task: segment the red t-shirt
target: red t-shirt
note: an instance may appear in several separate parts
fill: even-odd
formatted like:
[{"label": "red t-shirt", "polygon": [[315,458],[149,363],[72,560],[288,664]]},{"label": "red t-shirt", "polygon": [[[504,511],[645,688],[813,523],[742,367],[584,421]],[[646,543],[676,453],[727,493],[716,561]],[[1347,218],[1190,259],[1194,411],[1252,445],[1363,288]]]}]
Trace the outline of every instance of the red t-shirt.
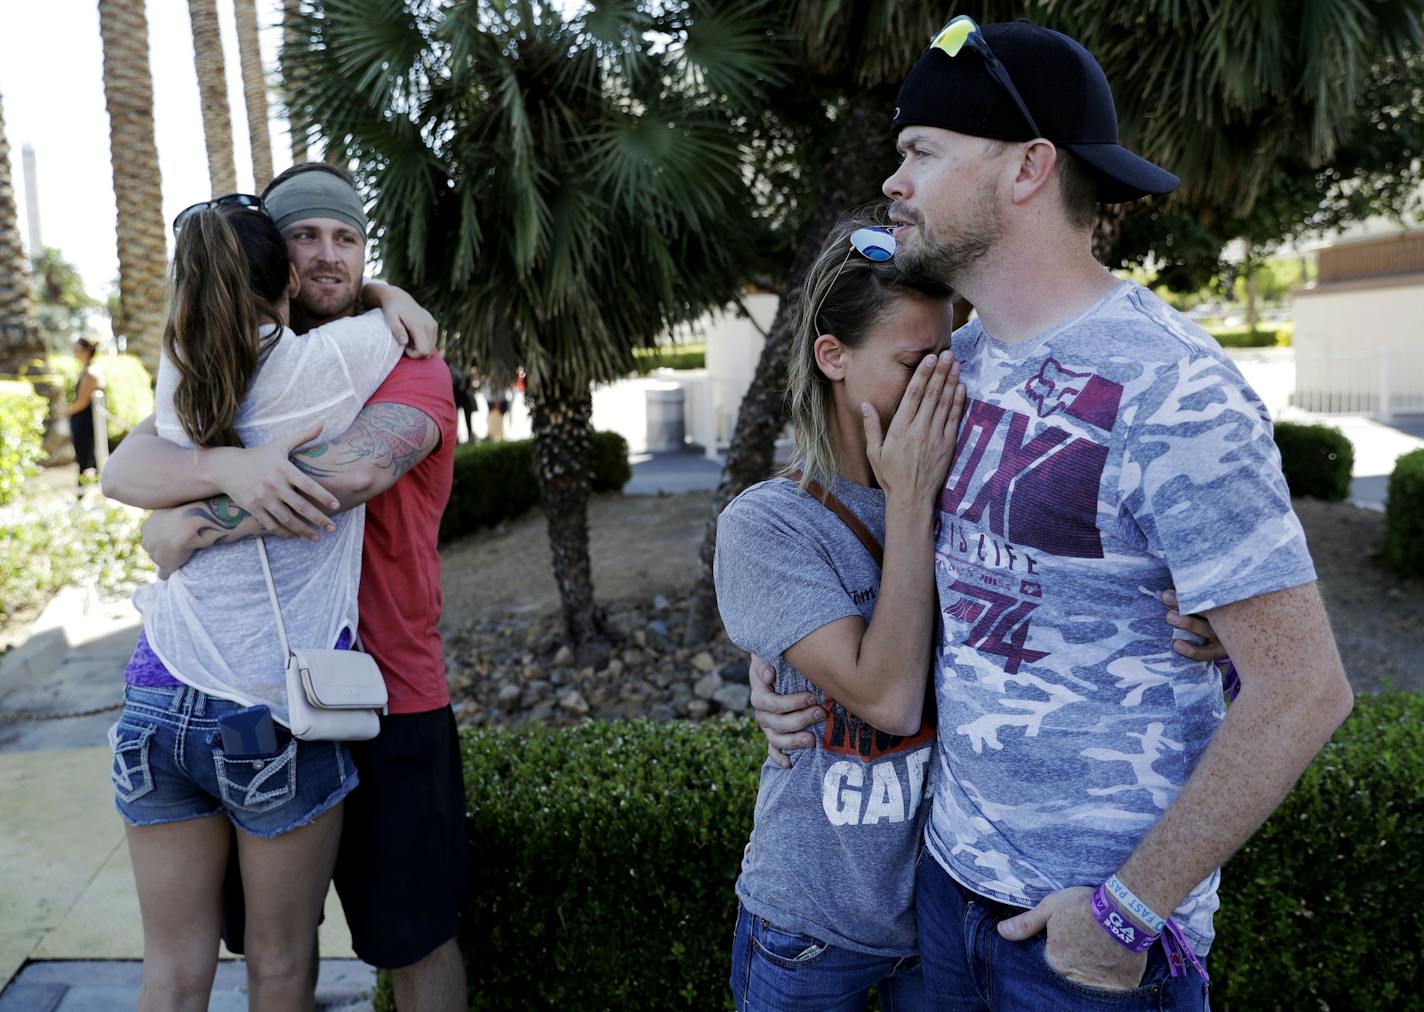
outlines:
[{"label": "red t-shirt", "polygon": [[443,359],[437,356],[422,360],[403,357],[366,404],[396,403],[420,410],[438,424],[441,435],[440,445],[390,488],[367,502],[362,567],[358,598],[360,634],[364,647],[375,658],[386,679],[391,713],[416,713],[439,709],[450,702],[441,636],[437,628],[442,604],[437,530],[451,490],[457,425],[451,375]]}]

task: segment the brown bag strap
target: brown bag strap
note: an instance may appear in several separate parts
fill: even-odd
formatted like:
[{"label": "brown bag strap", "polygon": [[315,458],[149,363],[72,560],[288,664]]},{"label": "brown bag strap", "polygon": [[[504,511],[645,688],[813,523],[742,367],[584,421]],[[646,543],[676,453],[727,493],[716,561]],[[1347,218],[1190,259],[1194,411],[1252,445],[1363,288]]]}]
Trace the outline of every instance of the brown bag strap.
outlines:
[{"label": "brown bag strap", "polygon": [[[816,480],[811,480],[806,483],[805,490],[838,516],[842,521],[866,548],[878,566],[883,567],[883,548],[862,521],[842,502],[832,493],[826,490]],[[802,475],[799,471],[790,473],[786,476],[793,481],[800,482]]]}]

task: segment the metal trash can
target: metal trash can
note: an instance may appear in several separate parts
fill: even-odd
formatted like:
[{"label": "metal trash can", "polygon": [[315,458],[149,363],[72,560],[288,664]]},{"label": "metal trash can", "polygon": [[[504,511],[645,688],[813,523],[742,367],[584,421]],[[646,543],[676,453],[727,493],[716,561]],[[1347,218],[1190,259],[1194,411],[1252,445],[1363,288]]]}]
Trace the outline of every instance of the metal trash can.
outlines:
[{"label": "metal trash can", "polygon": [[660,382],[646,386],[646,450],[651,453],[674,452],[682,450],[685,443],[684,392],[680,383]]}]

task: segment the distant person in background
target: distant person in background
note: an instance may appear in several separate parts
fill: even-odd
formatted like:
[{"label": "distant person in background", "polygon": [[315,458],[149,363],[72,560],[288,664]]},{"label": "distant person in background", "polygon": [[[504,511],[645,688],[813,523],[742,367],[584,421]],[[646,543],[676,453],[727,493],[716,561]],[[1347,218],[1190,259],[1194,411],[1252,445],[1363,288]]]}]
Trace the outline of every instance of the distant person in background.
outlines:
[{"label": "distant person in background", "polygon": [[93,394],[105,387],[105,381],[101,371],[92,364],[97,350],[97,342],[81,337],[75,341],[74,353],[82,368],[76,384],[75,398],[66,410],[81,480],[87,475],[92,476],[97,473],[93,411]]},{"label": "distant person in background", "polygon": [[488,438],[494,442],[503,441],[505,420],[510,410],[513,392],[508,386],[491,384],[486,391],[486,397],[488,408]]},{"label": "distant person in background", "polygon": [[468,442],[474,440],[473,415],[478,409],[478,402],[476,392],[478,388],[477,374],[474,367],[463,369],[452,363],[447,363],[451,374],[454,399],[457,410],[464,419]]}]

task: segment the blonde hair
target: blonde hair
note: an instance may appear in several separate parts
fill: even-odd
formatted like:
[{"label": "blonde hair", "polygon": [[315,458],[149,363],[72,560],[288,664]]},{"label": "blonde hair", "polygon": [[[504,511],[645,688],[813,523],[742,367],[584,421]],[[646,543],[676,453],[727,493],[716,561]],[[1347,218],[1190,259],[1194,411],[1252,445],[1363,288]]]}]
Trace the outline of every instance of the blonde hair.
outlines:
[{"label": "blonde hair", "polygon": [[259,331],[264,324],[282,325],[278,307],[288,282],[288,259],[284,242],[267,214],[240,207],[209,207],[187,218],[179,231],[169,281],[163,349],[179,375],[173,399],[175,411],[186,435],[197,446],[242,446],[235,422],[250,380],[281,330],[264,340]]},{"label": "blonde hair", "polygon": [[851,211],[836,222],[803,282],[793,320],[787,384],[788,413],[794,427],[795,453],[782,475],[800,474],[799,483],[804,490],[813,480],[828,490],[839,471],[839,461],[832,433],[832,382],[819,368],[814,347],[821,334],[832,334],[846,347],[858,348],[894,299],[912,295],[948,299],[952,293],[942,283],[898,268],[893,259],[875,262],[854,249],[849,238],[857,229],[888,224],[882,206]]}]

